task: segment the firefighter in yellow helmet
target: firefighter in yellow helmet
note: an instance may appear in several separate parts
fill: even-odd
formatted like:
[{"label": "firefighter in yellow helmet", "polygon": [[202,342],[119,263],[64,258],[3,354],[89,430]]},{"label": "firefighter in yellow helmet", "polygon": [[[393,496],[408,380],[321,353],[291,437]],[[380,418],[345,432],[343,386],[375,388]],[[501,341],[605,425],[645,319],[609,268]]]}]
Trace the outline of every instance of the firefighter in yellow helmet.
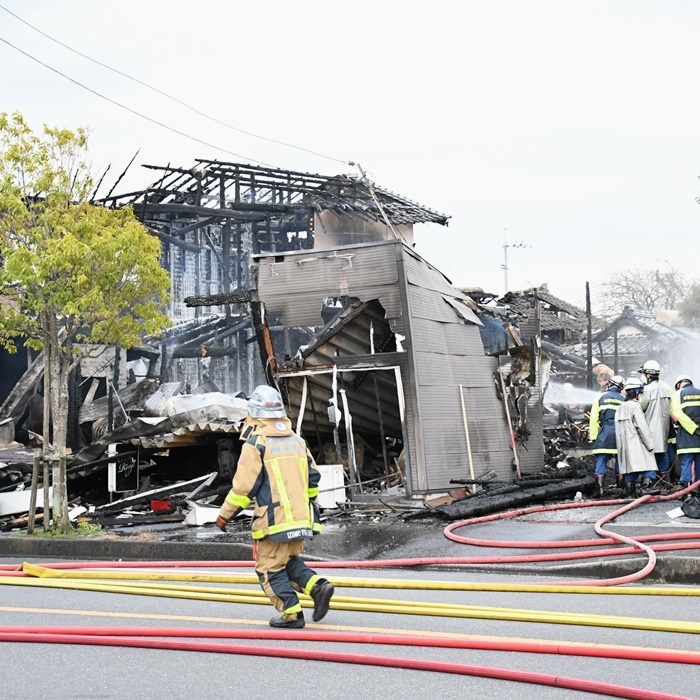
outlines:
[{"label": "firefighter in yellow helmet", "polygon": [[263,589],[281,615],[270,620],[270,626],[281,628],[301,628],[306,624],[297,593],[301,590],[311,596],[314,602],[313,621],[319,621],[326,615],[334,589],[330,582],[320,577],[300,559],[304,541],[321,530],[314,501],[318,494],[319,472],[304,440],[293,432],[279,392],[263,384],[255,389],[249,400],[249,417],[245,426],[251,430],[242,448],[231,490],[222,506],[216,524],[224,532],[230,519],[255,500],[252,534],[255,544],[256,573]]}]

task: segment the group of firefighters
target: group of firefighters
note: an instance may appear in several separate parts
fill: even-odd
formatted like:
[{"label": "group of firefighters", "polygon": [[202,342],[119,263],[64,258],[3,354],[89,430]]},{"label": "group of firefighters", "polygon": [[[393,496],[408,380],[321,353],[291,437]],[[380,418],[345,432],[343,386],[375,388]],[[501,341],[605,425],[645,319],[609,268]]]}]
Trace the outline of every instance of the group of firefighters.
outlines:
[{"label": "group of firefighters", "polygon": [[695,388],[689,375],[679,375],[672,388],[660,379],[661,369],[658,362],[649,359],[639,371],[640,377],[624,378],[616,374],[607,381],[607,390],[594,401],[590,416],[589,437],[594,443],[592,453],[598,455],[595,472],[600,495],[604,496],[604,484],[606,468],[610,459],[615,456],[615,473],[618,481],[623,481],[627,497],[633,498],[639,495],[659,493],[661,484],[670,485],[674,466],[678,455],[681,470],[679,484],[681,488],[686,488],[700,477],[700,389]]}]

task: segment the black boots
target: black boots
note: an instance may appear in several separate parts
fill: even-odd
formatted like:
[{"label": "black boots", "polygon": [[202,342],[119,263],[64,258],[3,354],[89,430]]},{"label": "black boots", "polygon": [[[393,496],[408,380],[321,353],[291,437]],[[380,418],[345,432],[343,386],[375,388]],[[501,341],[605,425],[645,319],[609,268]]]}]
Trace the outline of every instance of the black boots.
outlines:
[{"label": "black boots", "polygon": [[643,495],[657,495],[660,493],[660,489],[658,485],[654,483],[653,479],[646,477],[642,479],[642,482],[640,492]]},{"label": "black boots", "polygon": [[330,601],[334,592],[334,587],[330,582],[324,579],[319,579],[314,586],[310,594],[314,602],[313,621],[317,622],[323,619],[328,612]]},{"label": "black boots", "polygon": [[636,485],[634,481],[629,481],[625,479],[624,485],[626,497],[633,499],[637,498],[636,491]]},{"label": "black boots", "polygon": [[605,494],[604,489],[604,485],[605,475],[596,475],[596,479],[598,487],[598,493],[599,497],[604,498]]},{"label": "black boots", "polygon": [[288,614],[283,614],[279,617],[272,618],[269,622],[269,626],[274,628],[289,629],[296,629],[305,627],[305,622],[303,612]]}]

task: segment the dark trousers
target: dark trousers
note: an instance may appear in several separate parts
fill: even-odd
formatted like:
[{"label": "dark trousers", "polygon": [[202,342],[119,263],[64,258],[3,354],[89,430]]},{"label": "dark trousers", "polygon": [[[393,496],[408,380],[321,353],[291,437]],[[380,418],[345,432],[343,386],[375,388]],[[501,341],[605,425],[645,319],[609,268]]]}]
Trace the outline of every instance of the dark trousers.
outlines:
[{"label": "dark trousers", "polygon": [[263,590],[278,611],[289,615],[303,611],[296,591],[303,591],[308,593],[320,577],[300,559],[299,555],[303,549],[303,539],[294,540],[287,542],[277,542],[267,539],[263,539],[256,542],[255,554],[257,575]]}]

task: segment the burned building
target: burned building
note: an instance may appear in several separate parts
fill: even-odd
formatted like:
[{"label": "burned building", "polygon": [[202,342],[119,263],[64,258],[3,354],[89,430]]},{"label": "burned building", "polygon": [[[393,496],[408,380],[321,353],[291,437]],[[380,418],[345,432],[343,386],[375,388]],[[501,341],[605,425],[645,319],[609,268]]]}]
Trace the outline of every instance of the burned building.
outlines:
[{"label": "burned building", "polygon": [[[256,255],[253,276],[257,284],[253,302],[263,305],[266,322],[260,345],[263,363],[284,393],[290,414],[322,460],[347,462],[352,486],[360,493],[364,477],[384,468],[387,478],[395,471],[386,451],[392,446],[406,462],[397,464],[410,494],[449,489],[451,479],[477,478],[492,469],[504,480],[511,480],[518,470],[542,465],[541,402],[537,377],[537,352],[528,347],[508,358],[486,357],[479,333],[480,322],[465,297],[444,276],[399,239],[332,249]],[[190,304],[211,303],[217,299],[193,299]]]},{"label": "burned building", "polygon": [[[242,305],[186,306],[184,299],[191,296],[208,296],[251,288],[250,272],[253,255],[315,250],[382,240],[398,240],[413,245],[413,225],[427,222],[447,225],[448,217],[379,187],[361,177],[352,175],[324,176],[286,170],[199,159],[191,169],[145,165],[160,176],[147,190],[109,196],[101,201],[107,207],[132,206],[137,217],[162,241],[163,265],[171,272],[172,296],[169,312],[174,324],[187,324],[187,344],[173,340],[162,345],[159,374],[165,379],[183,379],[190,388],[202,382],[202,358],[207,358],[205,375],[226,392],[242,390],[247,393],[263,378],[255,345],[246,342],[252,333],[251,319]],[[226,328],[218,327],[212,316],[226,316]],[[197,323],[202,325],[201,334],[196,333]]]},{"label": "burned building", "polygon": [[[125,440],[145,451],[205,444],[214,449],[222,434],[229,452],[238,444],[230,440],[231,421],[171,425],[161,436],[156,415],[147,411],[163,390],[175,386],[180,394],[215,393],[249,395],[255,385],[265,381],[279,385],[292,416],[321,463],[345,465],[352,494],[360,496],[367,484],[403,484],[410,495],[449,489],[451,479],[476,479],[493,469],[502,481],[542,465],[541,382],[542,361],[538,325],[533,322],[529,341],[499,357],[486,356],[473,303],[413,250],[413,225],[428,222],[446,225],[448,217],[352,175],[325,176],[201,159],[193,169],[149,166],[159,177],[147,190],[109,196],[100,202],[107,207],[129,206],[162,245],[162,262],[172,277],[172,296],[169,312],[174,324],[162,337],[145,339],[144,344],[113,356],[112,365],[79,367],[75,382],[76,419],[91,424],[93,443],[81,458],[95,461],[108,442]],[[200,468],[222,467],[221,450],[213,449],[215,463]],[[23,401],[13,397],[13,411],[20,414]],[[31,381],[41,373],[37,361]]]}]

